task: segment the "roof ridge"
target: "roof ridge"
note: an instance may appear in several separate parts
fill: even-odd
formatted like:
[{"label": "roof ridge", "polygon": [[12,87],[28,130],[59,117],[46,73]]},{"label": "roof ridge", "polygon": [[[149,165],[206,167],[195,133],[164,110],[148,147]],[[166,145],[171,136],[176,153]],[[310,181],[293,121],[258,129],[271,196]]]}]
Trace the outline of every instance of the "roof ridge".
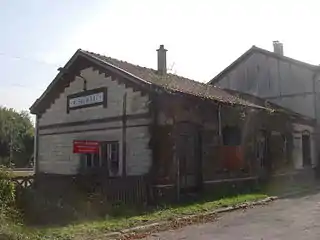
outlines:
[{"label": "roof ridge", "polygon": [[297,65],[303,66],[313,71],[315,71],[320,70],[320,66],[298,60],[287,56],[281,55],[278,54],[263,48],[253,45],[252,47],[247,50],[241,55],[237,58],[225,68],[210,80],[209,80],[207,84],[211,84],[212,85],[216,83],[220,80],[223,75],[227,73],[233,69],[239,64],[253,53],[257,53],[256,52],[276,58],[277,58],[284,61],[290,62]]},{"label": "roof ridge", "polygon": [[278,54],[274,52],[260,47],[254,46],[254,49],[260,51],[264,52],[264,53],[272,55],[270,54],[274,55],[273,56],[281,58],[288,61],[293,61],[299,64],[303,64],[311,67],[315,67],[316,68],[320,66],[313,64],[303,61],[287,56]]},{"label": "roof ridge", "polygon": [[151,69],[157,71],[154,69],[142,66],[132,63],[131,63],[127,61],[122,60],[117,58],[115,58],[108,56],[98,53],[85,50],[82,50],[83,52],[88,53],[92,55],[97,55],[101,57],[114,60],[125,63],[137,66],[143,68]]},{"label": "roof ridge", "polygon": [[[156,73],[157,71],[156,69],[149,67],[147,67],[136,64],[126,61],[116,58],[115,58],[98,53],[81,49],[81,51],[92,55],[97,55],[104,58],[112,60],[115,60],[124,63],[132,65],[136,67],[137,67],[153,71]],[[167,72],[165,75],[158,75],[161,76],[170,75],[176,77],[183,78],[190,81],[201,84],[208,86],[207,85],[205,82],[201,82],[196,80],[176,74]],[[112,64],[111,62],[110,64]]]},{"label": "roof ridge", "polygon": [[157,74],[157,70],[153,69],[154,68],[145,67],[115,58],[106,56],[101,54],[85,50],[82,50],[83,53],[87,54],[92,57],[97,58],[104,62],[131,74],[139,79],[166,89],[188,94],[194,95],[202,98],[206,98],[231,104],[237,104],[261,108],[261,106],[258,106],[240,98],[230,94],[226,91],[215,86],[210,85],[203,82],[198,81],[172,73],[167,73],[164,75]]}]

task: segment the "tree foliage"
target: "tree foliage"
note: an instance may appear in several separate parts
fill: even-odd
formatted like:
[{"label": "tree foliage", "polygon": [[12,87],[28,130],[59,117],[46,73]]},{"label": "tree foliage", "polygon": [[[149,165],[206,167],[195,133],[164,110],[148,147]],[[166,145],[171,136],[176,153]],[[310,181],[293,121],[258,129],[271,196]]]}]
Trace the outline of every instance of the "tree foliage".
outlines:
[{"label": "tree foliage", "polygon": [[31,163],[33,154],[33,148],[34,128],[28,112],[24,111],[18,112],[13,109],[6,108],[4,107],[0,107],[0,165],[13,165],[17,167],[27,167]]}]

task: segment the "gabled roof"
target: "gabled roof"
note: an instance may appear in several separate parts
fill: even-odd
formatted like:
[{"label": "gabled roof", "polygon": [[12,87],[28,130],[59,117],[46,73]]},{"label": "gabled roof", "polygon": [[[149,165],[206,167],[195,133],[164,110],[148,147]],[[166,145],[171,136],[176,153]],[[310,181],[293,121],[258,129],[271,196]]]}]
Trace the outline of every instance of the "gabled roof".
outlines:
[{"label": "gabled roof", "polygon": [[231,71],[241,63],[249,58],[252,54],[256,53],[260,53],[265,55],[271,57],[285,61],[290,63],[293,64],[307,68],[313,71],[315,71],[319,70],[319,66],[307,63],[291,58],[263,49],[255,46],[253,46],[243,54],[233,62],[216,76],[211,80],[207,83],[210,84],[214,84],[218,82],[223,76]]},{"label": "gabled roof", "polygon": [[113,58],[104,56],[99,54],[81,50],[85,53],[106,63],[106,64],[110,64],[131,74],[151,84],[153,84],[168,90],[170,91],[174,91],[188,94],[207,99],[214,100],[221,102],[240,105],[256,107],[249,102],[243,100],[234,96],[219,88],[212,86],[208,86],[207,84],[196,81],[174,74],[168,73],[164,75],[157,74],[157,70],[150,68],[143,67],[130,63]]},{"label": "gabled roof", "polygon": [[[97,64],[102,67],[117,73],[129,80],[137,84],[141,84],[148,89],[153,89],[149,86],[154,86],[162,89],[165,91],[173,93],[174,92],[186,94],[201,98],[228,104],[233,104],[258,108],[264,108],[237,97],[219,88],[192,80],[184,77],[169,73],[164,75],[158,74],[156,70],[139,66],[95,53],[79,49],[67,63],[64,68],[68,68],[80,57],[85,58],[95,64]],[[45,91],[36,102],[32,105],[30,109],[32,113],[37,113],[39,105],[46,99],[50,97],[50,92],[54,91],[58,91],[57,85],[62,81],[63,73],[60,72],[51,83]]]}]

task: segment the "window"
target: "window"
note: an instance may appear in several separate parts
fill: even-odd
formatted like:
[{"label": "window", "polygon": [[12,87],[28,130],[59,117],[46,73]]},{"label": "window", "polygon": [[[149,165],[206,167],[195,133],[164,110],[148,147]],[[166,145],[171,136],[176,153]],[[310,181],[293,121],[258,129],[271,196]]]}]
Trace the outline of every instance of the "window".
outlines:
[{"label": "window", "polygon": [[223,141],[223,145],[230,146],[236,146],[241,145],[241,131],[238,127],[234,126],[225,126],[222,132]]},{"label": "window", "polygon": [[95,153],[94,154],[92,153],[88,153],[86,154],[82,154],[82,159],[84,167],[88,169],[89,168],[96,168],[101,166],[100,161],[99,154]]},{"label": "window", "polygon": [[81,154],[81,159],[82,167],[85,169],[100,169],[98,168],[104,169],[103,171],[110,176],[120,176],[122,172],[122,166],[120,160],[120,155],[119,142],[115,141],[111,141],[113,142],[101,142],[100,149],[100,153],[91,153]]},{"label": "window", "polygon": [[121,169],[119,157],[119,142],[115,142],[105,142],[103,145],[104,150],[104,154],[103,161],[107,163],[107,165],[110,177],[111,176],[119,176],[121,172]]}]

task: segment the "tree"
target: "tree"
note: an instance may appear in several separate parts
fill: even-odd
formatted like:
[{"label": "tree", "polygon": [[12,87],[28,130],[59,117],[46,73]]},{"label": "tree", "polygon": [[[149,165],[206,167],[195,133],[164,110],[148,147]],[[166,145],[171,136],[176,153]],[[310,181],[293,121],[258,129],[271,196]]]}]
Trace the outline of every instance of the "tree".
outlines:
[{"label": "tree", "polygon": [[0,164],[8,166],[12,164],[17,167],[26,167],[31,163],[33,154],[33,148],[34,128],[28,112],[24,111],[18,112],[13,109],[6,108],[4,107],[0,107]]}]

